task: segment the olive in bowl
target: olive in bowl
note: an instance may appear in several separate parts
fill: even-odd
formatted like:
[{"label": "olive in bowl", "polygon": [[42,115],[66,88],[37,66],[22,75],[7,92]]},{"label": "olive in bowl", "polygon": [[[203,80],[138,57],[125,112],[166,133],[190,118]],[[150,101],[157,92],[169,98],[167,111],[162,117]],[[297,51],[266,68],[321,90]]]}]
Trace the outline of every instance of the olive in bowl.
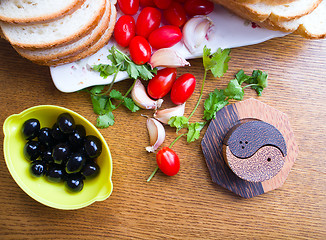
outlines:
[{"label": "olive in bowl", "polygon": [[[108,198],[112,192],[113,186],[111,178],[112,176],[112,161],[109,148],[104,138],[95,126],[82,116],[66,108],[50,105],[40,105],[28,109],[20,113],[9,116],[5,121],[3,126],[4,136],[4,152],[6,164],[10,173],[20,188],[37,201],[51,207],[61,209],[78,209],[89,205],[96,201],[102,201]],[[95,178],[86,179],[83,188],[80,192],[76,193],[67,190],[65,186],[65,181],[67,173],[65,168],[56,169],[49,172],[51,166],[57,166],[53,159],[48,146],[43,148],[47,151],[38,157],[35,161],[45,161],[48,165],[46,171],[42,176],[37,178],[30,173],[30,166],[35,160],[27,160],[23,150],[27,140],[22,131],[22,127],[25,122],[30,119],[37,119],[40,123],[40,129],[44,127],[48,127],[53,129],[52,126],[56,125],[57,117],[63,113],[69,113],[74,119],[75,125],[84,125],[87,135],[92,135],[97,137],[102,142],[102,151],[99,157],[95,159],[100,168],[99,174]],[[69,132],[67,137],[64,141],[69,141]],[[35,139],[30,141],[37,141],[37,136]]]}]

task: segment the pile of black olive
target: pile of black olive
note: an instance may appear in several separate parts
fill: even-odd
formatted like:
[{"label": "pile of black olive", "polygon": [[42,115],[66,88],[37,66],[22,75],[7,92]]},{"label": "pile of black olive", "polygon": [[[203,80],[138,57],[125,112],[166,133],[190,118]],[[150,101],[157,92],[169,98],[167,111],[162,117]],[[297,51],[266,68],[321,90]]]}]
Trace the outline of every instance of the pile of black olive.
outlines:
[{"label": "pile of black olive", "polygon": [[69,191],[78,192],[82,190],[84,185],[84,180],[96,177],[99,173],[100,169],[95,159],[102,153],[102,142],[95,136],[91,135],[87,135],[84,126],[75,124],[73,117],[68,113],[61,113],[52,128],[45,127],[41,128],[39,120],[33,118],[24,122],[22,130],[24,138],[28,141],[24,147],[24,155],[31,163],[30,170],[31,174],[35,177],[45,176],[49,182],[65,182],[65,185]]}]

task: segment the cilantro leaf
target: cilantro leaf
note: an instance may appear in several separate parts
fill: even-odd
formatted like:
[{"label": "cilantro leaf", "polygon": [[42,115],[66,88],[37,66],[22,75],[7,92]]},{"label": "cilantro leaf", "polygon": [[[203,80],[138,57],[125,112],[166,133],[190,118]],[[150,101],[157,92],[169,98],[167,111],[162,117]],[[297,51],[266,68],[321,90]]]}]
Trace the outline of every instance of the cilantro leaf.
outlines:
[{"label": "cilantro leaf", "polygon": [[111,99],[112,98],[118,100],[122,100],[123,99],[123,95],[118,91],[114,89],[112,90],[111,90],[109,95]]},{"label": "cilantro leaf", "polygon": [[250,87],[256,91],[259,96],[261,96],[263,89],[267,87],[268,83],[267,81],[268,75],[266,72],[262,72],[261,70],[255,70],[253,71],[251,76],[246,75],[243,70],[240,70],[236,75],[236,79],[237,79],[240,85],[244,82],[248,84],[249,84]]},{"label": "cilantro leaf", "polygon": [[187,141],[188,143],[192,142],[198,139],[200,135],[201,130],[202,130],[206,123],[207,122],[194,122],[196,123],[192,123],[188,126]]},{"label": "cilantro leaf", "polygon": [[114,116],[112,112],[111,111],[107,111],[105,114],[101,115],[97,118],[97,124],[96,126],[100,128],[106,128],[113,125],[115,121],[114,120]]},{"label": "cilantro leaf", "polygon": [[237,79],[234,79],[229,82],[227,87],[224,91],[224,94],[228,97],[232,99],[238,100],[242,100],[244,95],[244,91],[240,84],[238,83]]},{"label": "cilantro leaf", "polygon": [[103,90],[105,86],[103,85],[100,85],[92,87],[92,90],[91,88],[90,93],[96,95],[96,94],[100,94]]},{"label": "cilantro leaf", "polygon": [[108,97],[106,96],[101,96],[91,95],[91,100],[93,105],[93,109],[95,113],[100,115],[105,113],[106,111],[106,106],[108,101]]},{"label": "cilantro leaf", "polygon": [[209,49],[205,46],[203,52],[203,64],[206,71],[211,70],[212,74],[216,77],[222,77],[224,74],[228,69],[228,63],[230,59],[229,55],[231,50],[229,49],[225,49],[223,51],[220,47],[215,53],[211,54],[211,50]]},{"label": "cilantro leaf", "polygon": [[125,97],[124,96],[123,105],[127,108],[132,112],[135,112],[139,110],[141,109],[134,103],[134,102],[131,98]]},{"label": "cilantro leaf", "polygon": [[226,96],[224,95],[224,91],[222,90],[215,89],[214,92],[211,92],[208,97],[205,101],[204,104],[204,119],[209,120],[214,119],[215,117],[216,112],[223,108],[225,106],[229,103],[227,99],[226,101]]},{"label": "cilantro leaf", "polygon": [[174,116],[173,118],[172,116],[168,122],[168,124],[172,127],[178,128],[177,129],[177,133],[180,129],[185,128],[189,126],[189,123],[188,118],[187,118],[183,116]]}]

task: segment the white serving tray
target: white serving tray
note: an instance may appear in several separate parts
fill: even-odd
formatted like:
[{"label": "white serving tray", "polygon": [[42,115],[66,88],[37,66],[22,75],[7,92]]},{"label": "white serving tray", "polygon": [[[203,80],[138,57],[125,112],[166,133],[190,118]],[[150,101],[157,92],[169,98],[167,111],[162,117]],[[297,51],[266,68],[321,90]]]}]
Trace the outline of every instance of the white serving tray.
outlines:
[{"label": "white serving tray", "polygon": [[[285,36],[287,33],[269,30],[253,26],[244,20],[231,13],[218,5],[215,5],[214,11],[207,16],[214,22],[214,27],[213,31],[209,36],[209,40],[203,43],[202,47],[198,48],[198,52],[191,54],[186,48],[181,40],[179,43],[172,47],[175,50],[186,59],[191,59],[201,57],[204,44],[214,52],[219,48],[232,48],[256,44],[263,42],[272,38]],[[110,76],[105,79],[100,76],[98,72],[95,72],[90,69],[91,66],[101,63],[106,64],[110,63],[107,57],[109,50],[114,43],[113,37],[109,43],[95,54],[84,59],[77,61],[76,62],[50,68],[51,75],[54,83],[57,89],[63,92],[74,92],[90,86],[99,85],[103,85],[111,83],[113,76]],[[116,82],[129,78],[126,72],[121,72],[117,75]]]}]

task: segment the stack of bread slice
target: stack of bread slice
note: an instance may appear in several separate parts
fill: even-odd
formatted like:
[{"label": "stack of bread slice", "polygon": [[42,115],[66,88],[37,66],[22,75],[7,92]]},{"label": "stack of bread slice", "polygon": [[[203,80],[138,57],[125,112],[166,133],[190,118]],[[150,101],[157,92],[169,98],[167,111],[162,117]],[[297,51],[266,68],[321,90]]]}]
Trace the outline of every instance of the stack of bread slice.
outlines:
[{"label": "stack of bread slice", "polygon": [[307,38],[314,39],[326,38],[326,0],[212,0],[217,3],[220,4],[241,17],[256,23],[260,26],[270,29],[297,33]]},{"label": "stack of bread slice", "polygon": [[20,55],[38,64],[52,66],[76,61],[91,55],[95,53],[107,44],[112,35],[116,19],[117,12],[113,3],[109,0],[57,0],[53,1],[39,0],[0,0],[0,24],[3,36],[8,40]]}]

